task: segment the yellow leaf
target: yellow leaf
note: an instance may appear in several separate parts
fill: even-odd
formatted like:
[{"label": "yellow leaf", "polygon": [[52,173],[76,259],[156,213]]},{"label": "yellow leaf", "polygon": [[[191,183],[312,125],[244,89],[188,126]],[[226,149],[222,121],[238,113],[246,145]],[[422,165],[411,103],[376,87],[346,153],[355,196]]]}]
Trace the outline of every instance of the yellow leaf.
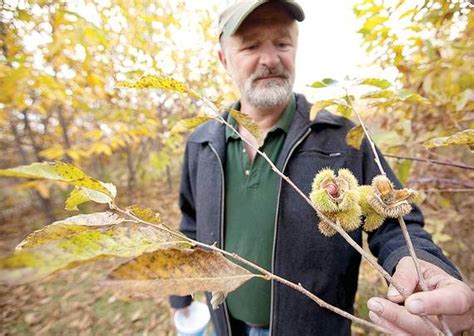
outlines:
[{"label": "yellow leaf", "polygon": [[123,81],[118,83],[117,86],[119,88],[139,88],[137,89],[146,88],[161,89],[174,91],[188,94],[195,98],[201,98],[195,92],[191,90],[183,83],[168,77],[164,76],[149,75],[145,75],[138,80],[134,82],[130,81]]},{"label": "yellow leaf", "polygon": [[65,182],[72,185],[86,188],[90,190],[94,193],[98,193],[103,194],[102,198],[106,197],[110,203],[116,196],[116,189],[114,185],[109,183],[104,183],[88,176],[81,170],[73,165],[61,162],[45,162],[41,163],[34,163],[30,165],[7,169],[0,169],[0,176],[22,177],[36,179],[47,179]]},{"label": "yellow leaf", "polygon": [[259,145],[259,148],[262,144],[263,146],[263,136],[261,131],[258,125],[246,114],[231,108],[229,112],[233,118],[243,127],[253,135],[257,141]]},{"label": "yellow leaf", "polygon": [[174,134],[180,133],[191,130],[195,128],[205,122],[209,120],[214,119],[213,117],[205,115],[200,115],[202,116],[197,116],[192,118],[181,120],[176,123],[171,130],[171,133]]},{"label": "yellow leaf", "polygon": [[363,129],[361,125],[359,125],[354,127],[347,133],[346,138],[346,143],[352,147],[358,150],[360,150],[361,145],[365,135]]},{"label": "yellow leaf", "polygon": [[[55,228],[48,226],[36,232],[25,240],[20,247],[14,254],[0,259],[0,281],[12,284],[20,284],[38,280],[50,274],[69,267],[78,266],[87,262],[93,262],[99,257],[107,256],[112,259],[118,259],[134,257],[146,252],[154,251],[161,248],[168,248],[172,246],[191,246],[179,235],[174,235],[170,233],[148,225],[124,223],[113,225],[79,228],[74,223],[72,228],[63,221],[52,224]],[[48,232],[53,234],[54,240],[49,240]],[[105,270],[99,268],[97,272]]]},{"label": "yellow leaf", "polygon": [[433,148],[446,146],[457,145],[466,145],[473,149],[474,147],[474,129],[468,129],[463,131],[459,132],[447,137],[440,137],[431,139],[425,142],[424,146],[428,148]]},{"label": "yellow leaf", "polygon": [[161,217],[159,213],[158,212],[154,212],[152,209],[148,208],[143,208],[137,205],[134,205],[127,207],[127,209],[131,214],[140,219],[153,224],[158,224],[162,223]]},{"label": "yellow leaf", "polygon": [[182,295],[192,294],[199,291],[220,292],[231,292],[252,278],[258,276],[231,262],[220,254],[212,251],[206,251],[199,249],[169,249],[154,251],[137,257],[133,260],[121,265],[110,273],[109,280],[105,284],[125,293],[141,294],[153,296]]},{"label": "yellow leaf", "polygon": [[87,196],[82,190],[82,188],[76,186],[71,193],[67,199],[65,203],[65,209],[69,211],[77,211],[79,210],[77,206],[84,203],[89,201],[90,200]]},{"label": "yellow leaf", "polygon": [[331,99],[329,100],[324,100],[315,102],[312,106],[310,113],[310,120],[314,120],[318,113],[323,109],[330,106],[338,104],[339,103],[335,100]]}]

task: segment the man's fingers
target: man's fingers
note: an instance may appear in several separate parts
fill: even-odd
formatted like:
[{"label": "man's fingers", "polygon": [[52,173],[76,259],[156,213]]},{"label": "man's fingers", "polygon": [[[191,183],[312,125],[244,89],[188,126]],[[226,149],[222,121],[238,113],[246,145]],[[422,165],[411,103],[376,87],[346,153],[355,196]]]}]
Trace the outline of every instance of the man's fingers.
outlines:
[{"label": "man's fingers", "polygon": [[[396,283],[404,290],[404,294],[408,295],[414,292],[416,287],[418,283],[418,278],[416,272],[413,272],[414,268],[414,264],[410,257],[403,257],[399,262],[393,275],[392,280]],[[404,297],[391,284],[388,289],[387,296],[388,299],[394,302],[400,303],[404,301]]]},{"label": "man's fingers", "polygon": [[405,305],[410,313],[420,315],[464,315],[472,309],[474,302],[473,293],[467,285],[457,279],[449,278],[443,283],[439,283],[437,288],[428,292],[422,292],[416,293],[407,298]]},{"label": "man's fingers", "polygon": [[425,322],[423,322],[419,316],[411,314],[407,311],[405,307],[381,298],[371,298],[367,304],[370,311],[369,318],[375,323],[385,327],[397,335],[401,334],[405,335],[409,334],[422,335],[427,335],[431,333],[431,331]]}]

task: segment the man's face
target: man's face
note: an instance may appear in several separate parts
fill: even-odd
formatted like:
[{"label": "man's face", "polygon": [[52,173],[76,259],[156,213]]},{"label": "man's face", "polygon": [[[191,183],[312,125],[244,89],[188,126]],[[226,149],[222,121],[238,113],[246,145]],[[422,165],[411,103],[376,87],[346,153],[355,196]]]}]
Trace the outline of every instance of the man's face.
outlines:
[{"label": "man's face", "polygon": [[244,22],[236,33],[222,41],[222,49],[219,54],[219,58],[235,82],[240,92],[242,101],[250,104],[262,110],[268,110],[278,107],[287,102],[291,94],[294,81],[295,63],[298,29],[295,21],[281,6],[275,3],[268,3],[257,8]]}]

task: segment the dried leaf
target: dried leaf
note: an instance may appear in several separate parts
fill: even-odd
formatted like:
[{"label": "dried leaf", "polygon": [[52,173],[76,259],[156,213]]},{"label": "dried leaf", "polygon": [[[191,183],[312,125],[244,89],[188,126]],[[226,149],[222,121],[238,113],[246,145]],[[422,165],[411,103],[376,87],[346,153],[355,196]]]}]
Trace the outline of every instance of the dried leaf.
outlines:
[{"label": "dried leaf", "polygon": [[173,134],[185,132],[193,129],[205,122],[209,120],[214,119],[212,116],[202,115],[201,116],[197,116],[192,118],[181,120],[176,123],[171,130],[172,135]]},{"label": "dried leaf", "polygon": [[42,163],[34,163],[30,165],[15,167],[17,168],[4,169],[0,170],[0,176],[22,177],[36,179],[46,179],[60,181],[76,186],[87,188],[90,194],[93,194],[90,199],[97,199],[108,200],[105,202],[110,202],[116,197],[116,187],[112,184],[99,181],[88,176],[80,169],[70,164],[59,162],[44,162]]},{"label": "dried leaf", "polygon": [[128,262],[121,265],[111,272],[105,284],[119,291],[141,295],[157,296],[180,295],[188,295],[199,291],[220,292],[231,292],[252,278],[257,276],[230,261],[218,253],[211,251],[205,251],[201,249],[169,249],[165,250],[159,250],[141,255]]},{"label": "dried leaf", "polygon": [[440,137],[431,139],[425,142],[424,146],[428,148],[433,148],[446,146],[457,145],[467,145],[472,149],[474,146],[474,129],[468,129],[463,131],[459,132],[447,137]]},{"label": "dried leaf", "polygon": [[218,292],[212,292],[211,305],[214,310],[218,309],[221,304],[224,303],[227,295],[227,293],[220,291]]},{"label": "dried leaf", "polygon": [[263,136],[259,127],[247,114],[241,112],[231,108],[229,112],[235,120],[243,127],[247,129],[255,138],[260,146],[263,144]]},{"label": "dried leaf", "polygon": [[72,229],[66,225],[58,226],[54,228],[46,227],[42,230],[51,230],[57,238],[63,235],[61,239],[46,241],[47,239],[42,240],[43,235],[40,230],[24,245],[30,248],[22,248],[11,255],[0,259],[0,281],[18,284],[38,280],[52,273],[66,268],[72,265],[78,266],[86,262],[93,262],[102,257],[128,258],[137,256],[145,252],[153,251],[161,248],[178,247],[188,247],[192,245],[181,237],[148,225],[124,223],[116,225],[99,227],[76,228]]},{"label": "dried leaf", "polygon": [[195,98],[200,98],[198,94],[188,88],[186,84],[169,77],[164,76],[150,75],[146,75],[135,81],[123,81],[118,83],[117,86],[119,88],[136,88],[140,89],[145,88],[160,89],[169,90],[177,92],[184,93],[188,94]]},{"label": "dried leaf", "polygon": [[361,145],[365,135],[363,129],[361,125],[357,125],[350,130],[349,131],[346,136],[346,143],[352,147],[358,150],[360,150]]}]

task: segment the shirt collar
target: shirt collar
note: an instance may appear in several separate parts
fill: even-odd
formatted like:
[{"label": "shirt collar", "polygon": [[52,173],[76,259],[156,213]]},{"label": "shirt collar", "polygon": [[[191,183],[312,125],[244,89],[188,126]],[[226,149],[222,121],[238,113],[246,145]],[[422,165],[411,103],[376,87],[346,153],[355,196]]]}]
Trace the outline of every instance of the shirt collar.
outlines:
[{"label": "shirt collar", "polygon": [[[290,127],[294,116],[296,111],[296,100],[295,95],[296,94],[292,93],[289,102],[287,106],[280,117],[276,125],[271,128],[268,133],[274,132],[279,129],[283,131],[284,133],[288,133]],[[226,142],[230,138],[237,139],[241,138],[237,134],[228,127],[226,127],[225,134]],[[234,128],[237,128],[237,122],[229,113],[227,120]],[[240,111],[241,105],[240,101],[237,101],[230,106],[230,109],[234,109]]]}]

